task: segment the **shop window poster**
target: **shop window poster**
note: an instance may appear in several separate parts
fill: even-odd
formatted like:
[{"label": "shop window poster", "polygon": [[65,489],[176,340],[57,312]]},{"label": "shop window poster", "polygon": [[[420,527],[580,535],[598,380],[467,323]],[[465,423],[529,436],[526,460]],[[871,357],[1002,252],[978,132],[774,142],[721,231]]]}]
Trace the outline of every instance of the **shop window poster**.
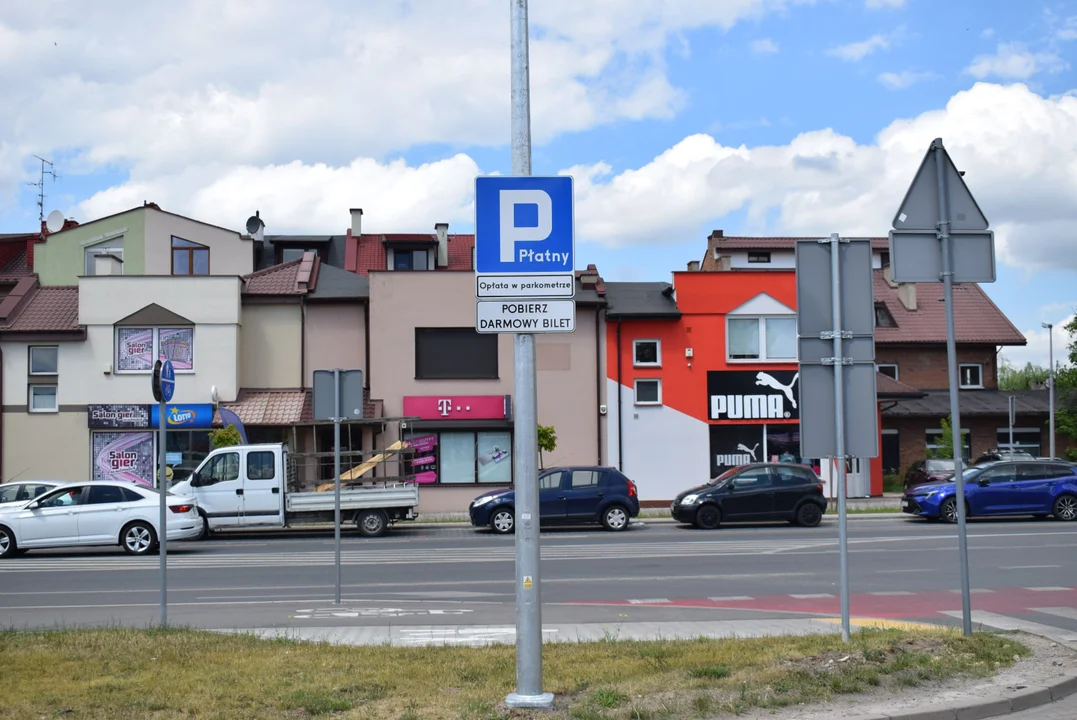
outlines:
[{"label": "shop window poster", "polygon": [[193,370],[193,328],[162,328],[158,331],[160,360],[171,360],[176,371],[188,371]]},{"label": "shop window poster", "polygon": [[438,437],[435,433],[426,435],[406,437],[406,442],[415,450],[415,454],[407,463],[406,473],[414,476],[415,482],[419,484],[432,484],[438,482],[437,441]]},{"label": "shop window poster", "polygon": [[154,332],[152,328],[138,328],[122,327],[117,330],[117,371],[152,371],[154,364]]},{"label": "shop window poster", "polygon": [[92,440],[93,464],[93,477],[94,481],[105,480],[126,481],[149,487],[155,486],[154,480],[156,461],[154,450],[154,437],[152,432],[115,432],[113,433],[93,433]]},{"label": "shop window poster", "polygon": [[477,437],[477,443],[478,479],[480,483],[503,484],[507,485],[512,484],[512,438],[510,432],[478,432]]}]

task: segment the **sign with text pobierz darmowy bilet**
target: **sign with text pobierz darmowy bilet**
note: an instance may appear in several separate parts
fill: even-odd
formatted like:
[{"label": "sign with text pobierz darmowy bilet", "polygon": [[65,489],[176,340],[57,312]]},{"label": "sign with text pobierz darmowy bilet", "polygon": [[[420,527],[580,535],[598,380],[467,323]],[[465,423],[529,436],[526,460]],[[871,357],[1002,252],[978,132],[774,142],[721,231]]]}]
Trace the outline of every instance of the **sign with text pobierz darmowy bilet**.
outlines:
[{"label": "sign with text pobierz darmowy bilet", "polygon": [[[526,176],[491,176],[476,178],[476,285],[477,309],[476,328],[481,332],[527,333],[532,332],[573,332],[575,323],[574,218],[572,177],[566,176],[544,177]],[[504,304],[500,300],[535,300],[541,302]]]}]

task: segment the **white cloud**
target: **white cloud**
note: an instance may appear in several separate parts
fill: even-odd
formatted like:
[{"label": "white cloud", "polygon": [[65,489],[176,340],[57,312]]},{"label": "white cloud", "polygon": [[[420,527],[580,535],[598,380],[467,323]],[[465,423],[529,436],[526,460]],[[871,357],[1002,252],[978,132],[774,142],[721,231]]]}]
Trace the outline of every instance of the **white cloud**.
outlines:
[{"label": "white cloud", "polygon": [[779,46],[770,38],[765,38],[763,39],[755,40],[750,45],[752,52],[764,54],[769,53],[779,53]]},{"label": "white cloud", "polygon": [[878,81],[887,87],[894,90],[907,88],[916,83],[932,79],[938,76],[931,72],[923,72],[903,71],[898,73],[888,72],[884,72],[877,77]]},{"label": "white cloud", "polygon": [[[93,13],[67,0],[6,0],[0,9],[0,139],[0,196],[11,194],[18,181],[28,179],[28,155],[66,153],[68,173],[112,166],[141,177],[180,173],[192,165],[286,165],[296,159],[346,166],[357,155],[379,158],[420,144],[501,145],[509,137],[509,7],[503,0],[309,0],[262,0],[256,4],[181,0],[166,4],[95,0]],[[530,7],[532,122],[535,141],[624,119],[670,118],[686,99],[666,76],[665,55],[690,30],[703,27],[725,28],[811,0],[592,0],[549,0]]]},{"label": "white cloud", "polygon": [[891,40],[886,34],[875,34],[868,39],[839,46],[827,50],[827,54],[834,56],[846,61],[854,62],[859,61],[878,50],[883,50],[891,47]]},{"label": "white cloud", "polygon": [[994,54],[978,54],[964,71],[978,79],[994,78],[1025,80],[1040,72],[1056,73],[1069,69],[1069,64],[1053,52],[1036,53],[1029,51],[1024,43],[1000,43]]},{"label": "white cloud", "polygon": [[[1033,328],[1022,330],[1022,334],[1026,337],[1027,343],[1024,347],[1007,347],[1002,350],[1002,354],[1005,359],[1016,366],[1022,367],[1029,362],[1041,367],[1050,367],[1050,351],[1049,342],[1053,335],[1054,359],[1056,364],[1067,365],[1068,346],[1070,339],[1063,327],[1074,319],[1074,314],[1070,315],[1055,322],[1051,332],[1039,325]],[[1046,317],[1045,321],[1051,322],[1051,317]],[[1070,308],[1077,304],[1076,299]]]},{"label": "white cloud", "polygon": [[903,8],[907,0],[865,0],[865,6],[869,9],[894,8]]},{"label": "white cloud", "polygon": [[982,31],[980,35],[982,39],[991,39],[996,35],[996,31],[992,28],[987,28]]}]

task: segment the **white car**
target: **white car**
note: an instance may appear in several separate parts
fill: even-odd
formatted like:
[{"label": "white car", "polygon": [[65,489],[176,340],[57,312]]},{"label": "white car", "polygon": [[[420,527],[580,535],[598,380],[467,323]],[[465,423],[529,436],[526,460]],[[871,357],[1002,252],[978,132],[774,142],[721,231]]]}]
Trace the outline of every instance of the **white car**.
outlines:
[{"label": "white car", "polygon": [[0,484],[0,509],[8,507],[23,505],[47,492],[65,483],[60,481],[44,480],[32,480],[30,481],[16,481],[8,483]]},{"label": "white car", "polygon": [[[0,557],[7,557],[37,548],[110,545],[118,544],[130,555],[145,555],[158,549],[160,495],[156,489],[125,482],[97,481],[64,484],[27,503],[0,509]],[[169,494],[167,498],[167,541],[198,538],[202,531],[202,522],[194,500]]]}]

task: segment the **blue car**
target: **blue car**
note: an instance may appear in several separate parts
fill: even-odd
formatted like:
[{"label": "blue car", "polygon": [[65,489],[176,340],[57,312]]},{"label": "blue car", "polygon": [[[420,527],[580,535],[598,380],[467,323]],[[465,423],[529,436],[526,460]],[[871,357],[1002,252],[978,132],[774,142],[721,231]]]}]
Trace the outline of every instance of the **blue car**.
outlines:
[{"label": "blue car", "polygon": [[[638,516],[640,507],[636,484],[614,468],[591,466],[575,466],[546,469],[540,472],[539,479],[540,525],[563,524],[600,523],[610,531],[622,531],[628,528],[631,519]],[[515,489],[505,489],[485,493],[473,501],[469,507],[469,514],[472,526],[487,527],[500,534],[512,533],[515,528]]]},{"label": "blue car", "polygon": [[[994,462],[977,465],[963,471],[967,517],[1020,516],[1054,517],[1063,521],[1074,521],[1077,517],[1077,464],[1059,461],[1022,461],[1018,462]],[[916,516],[953,523],[957,521],[956,486],[954,482],[920,485],[907,491],[902,498],[902,512]]]}]

